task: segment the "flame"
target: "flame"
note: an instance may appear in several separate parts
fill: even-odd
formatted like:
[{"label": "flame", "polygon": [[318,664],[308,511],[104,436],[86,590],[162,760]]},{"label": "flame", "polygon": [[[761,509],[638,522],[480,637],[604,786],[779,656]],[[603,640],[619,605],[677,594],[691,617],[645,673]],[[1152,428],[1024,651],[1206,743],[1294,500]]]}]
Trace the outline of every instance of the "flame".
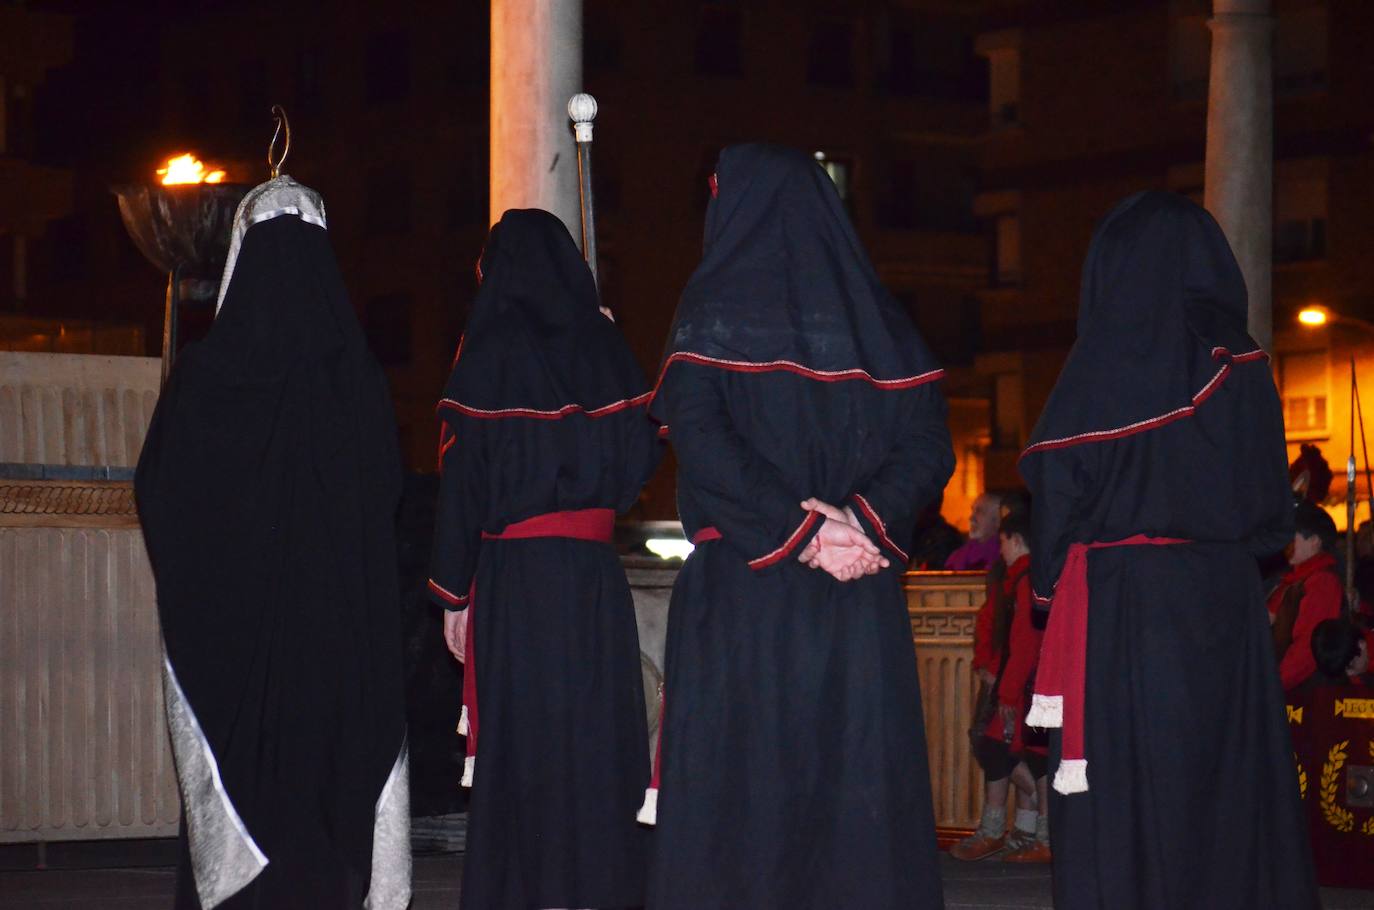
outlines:
[{"label": "flame", "polygon": [[173,185],[207,183],[214,184],[224,182],[227,173],[220,169],[206,171],[206,165],[191,153],[186,153],[169,158],[166,165],[156,171],[163,185]]}]

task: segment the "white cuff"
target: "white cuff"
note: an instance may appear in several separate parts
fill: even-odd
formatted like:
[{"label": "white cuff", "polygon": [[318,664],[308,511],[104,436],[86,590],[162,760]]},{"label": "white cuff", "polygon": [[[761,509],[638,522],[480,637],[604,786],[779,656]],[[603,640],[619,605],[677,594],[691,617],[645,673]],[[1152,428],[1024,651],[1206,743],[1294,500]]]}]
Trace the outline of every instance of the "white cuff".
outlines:
[{"label": "white cuff", "polygon": [[1025,723],[1029,726],[1037,728],[1063,728],[1063,696],[1050,696],[1038,694],[1033,694],[1031,707],[1025,719]]},{"label": "white cuff", "polygon": [[1061,794],[1069,794],[1087,792],[1089,788],[1086,771],[1087,763],[1086,759],[1061,760],[1053,782],[1054,789]]}]

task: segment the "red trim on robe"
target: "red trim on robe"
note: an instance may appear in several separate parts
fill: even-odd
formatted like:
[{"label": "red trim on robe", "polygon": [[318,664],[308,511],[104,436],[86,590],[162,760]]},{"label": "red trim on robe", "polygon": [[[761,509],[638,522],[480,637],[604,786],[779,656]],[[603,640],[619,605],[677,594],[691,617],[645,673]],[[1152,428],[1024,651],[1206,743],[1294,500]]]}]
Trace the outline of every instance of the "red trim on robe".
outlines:
[{"label": "red trim on robe", "polygon": [[441,586],[431,578],[427,583],[428,589],[449,604],[460,609],[466,607],[470,599],[469,594],[460,595],[456,595]]},{"label": "red trim on robe", "polygon": [[861,494],[855,493],[853,497],[869,521],[875,528],[878,534],[879,542],[893,551],[900,556],[904,564],[910,562],[910,558],[906,552],[895,544],[888,536],[885,525],[878,514]]},{"label": "red trim on robe", "polygon": [[1019,456],[1018,461],[1035,452],[1069,447],[1085,443],[1115,440],[1158,428],[1194,414],[1199,406],[1210,397],[1227,377],[1234,364],[1268,359],[1268,354],[1261,349],[1234,356],[1225,348],[1217,347],[1212,350],[1213,359],[1230,357],[1230,362],[1224,364],[1206,385],[1193,396],[1192,403],[1161,415],[1135,422],[1119,428],[1085,432],[1071,436],[1042,441],[1027,447]]},{"label": "red trim on robe", "polygon": [[819,517],[819,513],[809,511],[803,521],[781,546],[769,553],[748,562],[748,566],[755,571],[772,566],[786,557],[797,545],[804,536],[808,533]]},{"label": "red trim on robe", "polygon": [[552,420],[560,419],[571,414],[580,413],[590,418],[599,418],[631,408],[647,404],[652,396],[652,391],[633,398],[625,399],[595,408],[589,409],[579,404],[568,404],[554,410],[546,410],[516,407],[491,410],[472,407],[447,398],[441,400],[436,407],[436,411],[445,410],[452,410],[467,416],[482,419],[522,418]]},{"label": "red trim on robe", "polygon": [[665,361],[651,395],[656,395],[663,384],[667,371],[672,364],[679,361],[744,373],[789,372],[818,381],[835,382],[854,380],[865,381],[879,388],[897,390],[911,388],[943,378],[945,370],[937,369],[913,376],[894,379],[877,379],[866,371],[858,368],[834,371],[816,370],[789,360],[778,360],[762,362],[734,361],[688,352],[676,352]]}]

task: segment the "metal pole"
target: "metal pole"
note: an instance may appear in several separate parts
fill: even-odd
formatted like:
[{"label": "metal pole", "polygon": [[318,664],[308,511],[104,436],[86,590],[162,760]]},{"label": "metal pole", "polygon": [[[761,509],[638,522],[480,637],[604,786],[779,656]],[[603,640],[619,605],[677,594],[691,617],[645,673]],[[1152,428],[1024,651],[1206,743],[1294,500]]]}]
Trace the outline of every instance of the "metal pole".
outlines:
[{"label": "metal pole", "polygon": [[593,96],[583,93],[572,96],[568,105],[568,115],[574,124],[577,149],[581,219],[582,250],[594,280],[599,283],[598,274],[594,201],[592,188],[591,149],[593,138],[593,122],[597,112],[597,104]]},{"label": "metal pole", "polygon": [[1348,616],[1352,615],[1358,601],[1355,586],[1355,536],[1356,493],[1355,420],[1355,402],[1357,391],[1356,384],[1355,361],[1352,356],[1350,364],[1351,372],[1351,418],[1350,423],[1351,447],[1347,465],[1347,486],[1346,509],[1347,513],[1346,570],[1346,610]]},{"label": "metal pole", "polygon": [[161,386],[165,386],[174,359],[178,333],[180,266],[174,266],[169,274],[164,319],[161,373]]}]

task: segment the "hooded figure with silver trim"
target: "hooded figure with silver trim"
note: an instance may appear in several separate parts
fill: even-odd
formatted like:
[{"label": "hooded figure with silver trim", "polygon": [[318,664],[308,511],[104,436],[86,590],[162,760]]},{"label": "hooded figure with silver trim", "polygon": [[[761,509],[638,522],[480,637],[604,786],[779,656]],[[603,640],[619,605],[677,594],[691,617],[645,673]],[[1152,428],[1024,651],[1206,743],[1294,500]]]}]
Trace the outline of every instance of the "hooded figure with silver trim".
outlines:
[{"label": "hooded figure with silver trim", "polygon": [[135,492],[156,582],[165,651],[164,691],[184,811],[176,906],[180,910],[223,908],[405,908],[410,898],[409,819],[400,622],[393,524],[403,474],[387,386],[350,305],[326,232],[323,203],[315,192],[282,175],[248,193],[237,213],[215,322],[207,337],[182,351],[160,398],[138,466]]}]

